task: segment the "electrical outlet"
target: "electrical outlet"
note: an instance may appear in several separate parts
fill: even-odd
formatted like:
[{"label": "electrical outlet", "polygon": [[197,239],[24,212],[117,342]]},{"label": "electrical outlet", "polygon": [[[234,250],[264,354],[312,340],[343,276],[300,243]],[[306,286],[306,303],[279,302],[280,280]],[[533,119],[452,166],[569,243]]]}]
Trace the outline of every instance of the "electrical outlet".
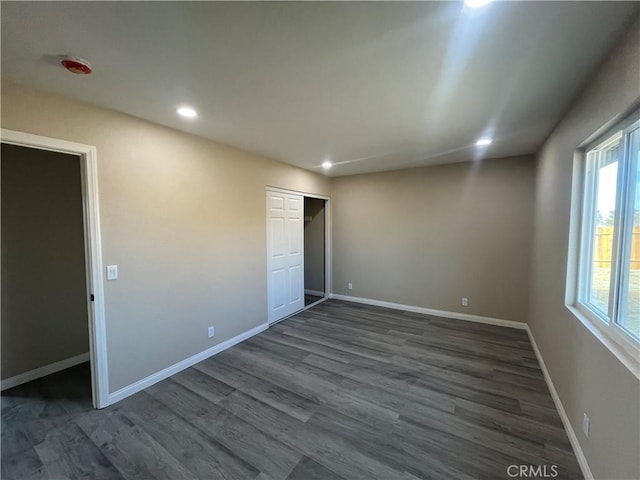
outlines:
[{"label": "electrical outlet", "polygon": [[210,326],[209,328],[208,326],[208,338],[210,338],[214,337],[215,331],[214,326]]},{"label": "electrical outlet", "polygon": [[469,303],[468,299],[467,297],[463,297],[461,301],[462,306],[467,307],[468,307]]},{"label": "electrical outlet", "polygon": [[353,285],[350,281],[347,286],[348,286],[348,290],[352,290],[353,289]]},{"label": "electrical outlet", "polygon": [[108,281],[117,280],[118,278],[118,266],[116,265],[110,265],[106,267],[107,275],[107,279]]},{"label": "electrical outlet", "polygon": [[588,417],[586,413],[584,413],[583,416],[582,428],[584,433],[587,438],[589,437],[590,423],[589,417]]}]

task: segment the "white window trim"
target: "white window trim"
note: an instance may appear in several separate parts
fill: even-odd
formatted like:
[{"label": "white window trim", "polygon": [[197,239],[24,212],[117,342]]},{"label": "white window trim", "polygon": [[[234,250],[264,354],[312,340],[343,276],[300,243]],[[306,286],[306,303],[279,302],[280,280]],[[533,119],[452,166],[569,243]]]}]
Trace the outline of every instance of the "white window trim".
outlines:
[{"label": "white window trim", "polygon": [[[581,250],[581,243],[585,174],[586,153],[589,147],[593,145],[593,141],[587,141],[574,153],[573,166],[572,192],[570,218],[570,227],[565,302],[567,309],[626,367],[631,371],[636,378],[640,379],[640,344],[624,332],[613,320],[606,324],[600,316],[577,301],[580,297],[579,287],[580,261],[584,254]],[[626,129],[629,125],[619,125],[618,130]],[[600,133],[599,138],[604,137]]]}]

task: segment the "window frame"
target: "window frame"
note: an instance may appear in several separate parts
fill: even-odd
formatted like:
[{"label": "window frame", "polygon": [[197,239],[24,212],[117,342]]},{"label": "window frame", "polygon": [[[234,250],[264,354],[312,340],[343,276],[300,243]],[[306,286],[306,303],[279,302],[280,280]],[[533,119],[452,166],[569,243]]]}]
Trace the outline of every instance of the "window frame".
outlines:
[{"label": "window frame", "polygon": [[[632,240],[634,200],[622,201],[625,196],[630,195],[628,187],[632,167],[636,167],[637,158],[631,157],[631,133],[640,128],[640,109],[610,127],[594,135],[575,152],[574,161],[566,297],[565,306],[640,380],[640,338],[617,322],[622,304],[628,294],[628,273],[630,269],[620,268],[626,253],[630,252]],[[614,219],[614,235],[612,247],[612,266],[609,305],[605,316],[586,301],[591,283],[591,261],[594,241],[582,241],[586,233],[591,235],[594,231],[594,212],[596,185],[591,184],[589,189],[589,182],[595,182],[596,174],[590,175],[589,162],[589,153],[598,148],[602,149],[615,140],[615,136],[619,138],[622,155],[617,178],[616,195],[616,211]],[[630,159],[622,162],[622,158]]]},{"label": "window frame", "polygon": [[[612,248],[612,277],[609,290],[615,293],[610,296],[606,313],[600,311],[593,303],[588,301],[590,296],[589,287],[592,282],[592,269],[588,268],[586,273],[582,271],[583,265],[590,265],[593,261],[593,240],[585,244],[584,239],[587,234],[592,237],[595,229],[593,212],[596,200],[597,182],[597,176],[594,172],[591,176],[589,155],[593,152],[597,155],[613,143],[618,143],[624,151],[624,134],[622,130],[606,139],[599,138],[600,142],[593,142],[589,147],[585,148],[584,157],[584,162],[582,206],[582,223],[580,231],[580,258],[578,276],[578,292],[577,303],[608,325],[616,319],[616,294],[618,282],[615,273],[619,271],[619,223],[621,214],[616,210],[614,218]],[[620,188],[624,176],[618,173],[616,181],[616,207],[621,204]]]},{"label": "window frame", "polygon": [[[631,177],[637,175],[637,169],[638,155],[633,155],[636,146],[640,152],[640,118],[625,130],[625,155],[628,159],[625,166],[624,178],[630,179],[622,185],[621,195],[628,198],[627,202],[622,205],[621,220],[622,224],[618,227],[621,233],[621,237],[619,247],[621,250],[620,258],[627,258],[631,261],[633,239],[635,198],[637,186],[632,185]],[[618,285],[622,293],[618,297],[619,302],[616,306],[616,315],[620,313],[627,301],[627,296],[629,291],[629,287],[631,268],[627,269],[621,269],[618,276]],[[621,325],[618,326],[622,329],[627,332],[633,339],[635,343],[640,344],[640,331],[637,335]],[[633,144],[632,133],[637,131],[637,135],[635,139],[638,145]]]}]

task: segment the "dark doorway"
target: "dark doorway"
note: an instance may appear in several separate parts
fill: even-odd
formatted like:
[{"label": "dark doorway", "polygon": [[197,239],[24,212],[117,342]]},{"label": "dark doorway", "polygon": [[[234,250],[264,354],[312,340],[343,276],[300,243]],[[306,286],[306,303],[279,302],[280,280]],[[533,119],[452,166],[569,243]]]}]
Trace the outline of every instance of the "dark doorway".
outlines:
[{"label": "dark doorway", "polygon": [[304,258],[305,306],[315,303],[326,297],[325,246],[326,216],[325,208],[327,202],[323,199],[309,197],[304,197]]},{"label": "dark doorway", "polygon": [[[3,390],[70,367],[89,361],[89,343],[82,183],[80,156],[2,143],[1,148],[0,168],[1,178],[1,283],[1,312],[2,344],[1,373]],[[91,406],[91,381],[87,376],[86,401]],[[10,389],[2,394],[11,396]]]}]

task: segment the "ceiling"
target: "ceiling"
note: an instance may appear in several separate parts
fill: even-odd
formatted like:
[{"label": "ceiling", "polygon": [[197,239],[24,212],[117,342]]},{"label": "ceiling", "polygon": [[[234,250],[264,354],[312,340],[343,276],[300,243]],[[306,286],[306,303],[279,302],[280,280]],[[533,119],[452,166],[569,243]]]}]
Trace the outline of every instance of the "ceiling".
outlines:
[{"label": "ceiling", "polygon": [[[72,97],[209,138],[331,176],[535,153],[589,80],[608,51],[638,14],[638,2],[599,2],[496,2],[475,10],[459,2],[386,3],[378,2],[259,2],[253,3],[167,2],[1,2],[2,78]],[[59,66],[59,54],[74,54],[91,62],[94,73],[89,76],[72,75]],[[191,121],[175,115],[177,106],[191,104],[200,114]],[[480,152],[473,144],[481,136],[493,136],[494,142]],[[327,159],[335,163],[327,172],[319,166]]]}]

